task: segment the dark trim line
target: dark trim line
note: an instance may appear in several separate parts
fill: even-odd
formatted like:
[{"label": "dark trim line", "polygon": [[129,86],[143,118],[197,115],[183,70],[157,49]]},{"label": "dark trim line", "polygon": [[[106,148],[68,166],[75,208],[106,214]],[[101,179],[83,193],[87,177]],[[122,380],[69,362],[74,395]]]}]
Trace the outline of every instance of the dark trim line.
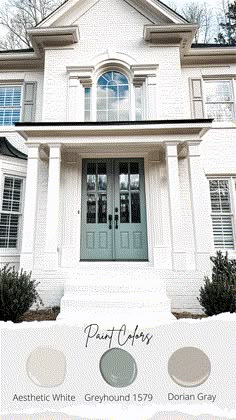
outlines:
[{"label": "dark trim line", "polygon": [[23,49],[7,50],[0,50],[0,54],[4,54],[5,53],[9,54],[14,53],[27,53],[34,52],[34,49],[33,48],[29,48],[27,49]]},{"label": "dark trim line", "polygon": [[172,12],[182,19],[187,23],[191,23],[186,19],[182,16],[182,15],[175,11],[170,7],[164,3],[160,0],[155,0],[156,2],[161,4],[171,11]]},{"label": "dark trim line", "polygon": [[0,155],[3,155],[21,159],[26,160],[27,160],[27,155],[15,148],[6,138],[7,137],[0,137]]},{"label": "dark trim line", "polygon": [[39,25],[43,22],[55,12],[61,8],[64,4],[68,2],[68,0],[65,0],[64,2],[59,5],[56,9],[51,12],[36,25],[35,28],[39,27],[37,26]]},{"label": "dark trim line", "polygon": [[191,48],[228,48],[232,47],[230,48],[236,47],[236,46],[231,45],[227,44],[215,44],[217,43],[213,44],[211,42],[211,44],[195,43],[191,45]]},{"label": "dark trim line", "polygon": [[112,125],[118,126],[127,125],[125,126],[134,125],[139,125],[139,126],[148,124],[149,125],[173,124],[196,123],[211,123],[214,119],[177,119],[173,120],[160,120],[124,121],[119,121],[91,122],[34,122],[21,122],[15,123],[15,127],[24,127],[22,126],[31,127],[64,126],[68,127],[69,126],[76,126],[80,127],[87,126],[114,126]]}]

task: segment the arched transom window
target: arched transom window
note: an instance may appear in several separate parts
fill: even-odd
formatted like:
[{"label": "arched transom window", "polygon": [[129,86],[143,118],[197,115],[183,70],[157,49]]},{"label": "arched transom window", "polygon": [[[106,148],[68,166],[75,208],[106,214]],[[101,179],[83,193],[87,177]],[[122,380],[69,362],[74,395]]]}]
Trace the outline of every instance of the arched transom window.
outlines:
[{"label": "arched transom window", "polygon": [[129,120],[130,109],[129,90],[129,83],[127,77],[123,74],[119,72],[115,71],[108,71],[100,76],[97,82],[97,121],[125,121]]}]

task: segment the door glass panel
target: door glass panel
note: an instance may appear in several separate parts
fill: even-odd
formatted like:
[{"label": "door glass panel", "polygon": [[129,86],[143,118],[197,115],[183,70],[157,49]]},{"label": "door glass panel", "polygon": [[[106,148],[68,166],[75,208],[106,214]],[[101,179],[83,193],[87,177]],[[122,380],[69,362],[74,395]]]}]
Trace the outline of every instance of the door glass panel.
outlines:
[{"label": "door glass panel", "polygon": [[106,191],[107,189],[107,180],[106,167],[106,163],[99,163],[98,166],[98,190],[101,191]]},{"label": "door glass panel", "polygon": [[120,223],[129,223],[129,193],[121,193],[120,196]]},{"label": "door glass panel", "polygon": [[95,191],[96,189],[96,175],[87,175],[87,190],[90,191]]},{"label": "door glass panel", "polygon": [[107,167],[105,162],[101,163],[88,163],[87,166],[87,223],[107,223]]},{"label": "door glass panel", "polygon": [[131,195],[131,222],[134,223],[141,223],[140,205],[140,193],[138,192],[132,192]]},{"label": "door glass panel", "polygon": [[94,194],[88,194],[87,197],[87,223],[96,223],[96,195]]},{"label": "door glass panel", "polygon": [[128,163],[123,162],[119,164],[119,170],[120,186],[120,190],[127,190],[129,189],[128,174]]},{"label": "door glass panel", "polygon": [[139,190],[139,174],[130,174],[130,189],[133,190]]},{"label": "door glass panel", "polygon": [[98,223],[107,223],[107,195],[105,194],[100,194],[99,192],[98,199]]}]

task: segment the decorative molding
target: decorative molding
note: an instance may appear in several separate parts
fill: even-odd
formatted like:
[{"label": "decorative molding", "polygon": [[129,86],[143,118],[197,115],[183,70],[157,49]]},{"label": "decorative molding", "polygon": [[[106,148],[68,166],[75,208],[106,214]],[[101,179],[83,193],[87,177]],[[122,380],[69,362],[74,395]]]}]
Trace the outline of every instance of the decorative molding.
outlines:
[{"label": "decorative molding", "polygon": [[69,74],[69,80],[78,79],[83,86],[84,87],[91,87],[92,85],[93,80],[92,76],[94,71],[94,66],[69,66],[68,68],[67,66],[67,71]]}]

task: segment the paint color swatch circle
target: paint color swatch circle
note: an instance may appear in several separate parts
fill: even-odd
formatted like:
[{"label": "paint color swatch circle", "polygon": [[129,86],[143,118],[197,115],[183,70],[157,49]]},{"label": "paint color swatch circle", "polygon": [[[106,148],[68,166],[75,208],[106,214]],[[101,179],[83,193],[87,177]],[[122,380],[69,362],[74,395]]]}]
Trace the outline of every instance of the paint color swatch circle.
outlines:
[{"label": "paint color swatch circle", "polygon": [[192,347],[185,347],[179,349],[173,353],[169,360],[168,365],[168,372],[172,380],[179,385],[183,387],[196,387],[204,383],[208,378],[210,374],[211,370],[211,365],[210,361],[208,357],[203,351],[198,348]]},{"label": "paint color swatch circle", "polygon": [[132,384],[135,380],[137,376],[137,365],[135,360],[132,355],[128,352],[122,349],[116,348],[112,348],[103,354],[100,360],[100,371],[103,378],[108,384],[114,387],[126,387]]},{"label": "paint color swatch circle", "polygon": [[64,381],[66,373],[66,359],[64,353],[58,350],[52,348],[44,347],[39,347],[30,353],[26,363],[26,367],[28,376],[33,383],[38,386],[45,387],[53,387],[61,385]]}]

